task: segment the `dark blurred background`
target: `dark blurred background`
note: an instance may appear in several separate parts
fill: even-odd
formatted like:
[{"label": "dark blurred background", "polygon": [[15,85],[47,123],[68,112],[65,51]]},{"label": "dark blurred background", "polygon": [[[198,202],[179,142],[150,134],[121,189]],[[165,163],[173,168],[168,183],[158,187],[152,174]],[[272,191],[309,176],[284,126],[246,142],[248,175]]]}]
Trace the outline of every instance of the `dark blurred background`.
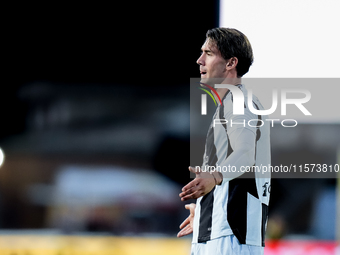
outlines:
[{"label": "dark blurred background", "polygon": [[[1,115],[0,147],[5,155],[4,162],[0,170],[0,229],[28,229],[60,227],[67,231],[147,232],[161,232],[160,221],[163,225],[163,233],[177,233],[178,225],[183,219],[184,204],[179,201],[178,194],[182,186],[190,180],[187,170],[189,163],[189,78],[198,75],[198,67],[196,63],[207,29],[217,26],[217,1],[188,3],[173,1],[157,5],[134,1],[126,4],[119,3],[104,5],[97,4],[39,5],[23,5],[10,8],[6,20],[5,47],[3,51],[5,55],[0,105]],[[105,171],[116,173],[112,178],[121,182],[130,178],[138,181],[125,188],[132,190],[141,183],[139,173],[145,171],[149,179],[161,177],[164,193],[155,198],[148,194],[142,194],[140,201],[158,199],[162,196],[172,198],[147,204],[136,201],[128,202],[126,198],[109,198],[118,191],[103,187],[100,177],[96,182],[88,175]],[[60,197],[71,197],[64,186],[71,187],[83,181],[81,190],[76,202],[93,194],[93,204],[80,203],[75,209]],[[86,222],[72,224],[71,214],[85,218]],[[98,202],[104,193],[109,196],[108,201]],[[202,11],[203,5],[206,13],[201,17],[196,15]],[[66,184],[64,180],[71,180],[74,175],[74,183]],[[58,194],[61,186],[64,190],[64,195]],[[140,194],[143,187],[134,191]],[[124,175],[124,171],[129,173],[130,177]]]},{"label": "dark blurred background", "polygon": [[[6,45],[3,49],[4,59],[0,101],[1,117],[0,148],[4,151],[5,159],[0,169],[0,229],[60,229],[66,232],[84,231],[123,234],[157,233],[174,235],[178,230],[178,225],[188,215],[178,197],[181,187],[191,180],[187,168],[189,164],[189,89],[190,77],[198,77],[199,69],[196,63],[208,29],[218,26],[218,1],[173,1],[156,4],[138,2],[103,5],[97,4],[26,6],[20,6],[10,9],[6,19],[4,40]],[[335,239],[335,179],[285,180],[273,180],[270,212],[273,220],[269,229],[272,239],[295,234],[327,239]],[[338,136],[339,124],[305,124],[293,131],[287,131],[279,127],[273,130],[273,164],[302,163],[336,163],[336,150],[340,143]],[[320,203],[324,203],[330,216],[327,222],[319,222],[324,211],[318,212]],[[320,226],[327,226],[320,237]],[[327,143],[318,148],[325,138]]]}]

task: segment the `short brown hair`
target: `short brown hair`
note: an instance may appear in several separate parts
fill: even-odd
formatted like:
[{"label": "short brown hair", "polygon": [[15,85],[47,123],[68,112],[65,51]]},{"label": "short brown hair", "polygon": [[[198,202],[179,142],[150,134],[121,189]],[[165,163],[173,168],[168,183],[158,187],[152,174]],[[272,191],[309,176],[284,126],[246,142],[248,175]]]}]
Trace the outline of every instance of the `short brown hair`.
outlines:
[{"label": "short brown hair", "polygon": [[215,28],[208,30],[206,34],[206,38],[211,40],[214,44],[215,43],[222,56],[226,60],[235,57],[238,59],[238,63],[236,67],[237,75],[238,77],[242,77],[246,73],[249,71],[249,68],[253,62],[253,55],[252,48],[248,39],[243,33],[235,29],[229,28]]}]

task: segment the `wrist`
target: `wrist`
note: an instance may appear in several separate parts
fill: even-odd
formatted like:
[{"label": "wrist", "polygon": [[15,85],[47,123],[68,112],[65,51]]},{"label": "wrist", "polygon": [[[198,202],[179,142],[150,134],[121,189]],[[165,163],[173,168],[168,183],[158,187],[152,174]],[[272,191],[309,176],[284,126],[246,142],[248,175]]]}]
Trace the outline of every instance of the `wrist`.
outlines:
[{"label": "wrist", "polygon": [[213,172],[210,174],[212,174],[215,180],[215,184],[217,185],[221,185],[223,181],[223,176],[221,172]]}]

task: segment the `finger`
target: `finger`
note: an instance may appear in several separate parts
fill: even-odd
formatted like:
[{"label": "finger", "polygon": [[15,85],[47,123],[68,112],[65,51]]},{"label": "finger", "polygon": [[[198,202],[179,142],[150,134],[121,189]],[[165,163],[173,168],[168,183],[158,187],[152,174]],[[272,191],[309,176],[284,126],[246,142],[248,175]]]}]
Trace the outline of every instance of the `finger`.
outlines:
[{"label": "finger", "polygon": [[183,229],[183,234],[186,235],[191,234],[193,231],[192,227],[189,225],[187,227]]},{"label": "finger", "polygon": [[185,191],[190,189],[198,185],[199,184],[199,180],[195,178],[194,180],[190,182],[185,186],[182,188],[182,191]]},{"label": "finger", "polygon": [[187,204],[187,207],[184,208],[189,209],[191,215],[194,215],[195,210],[196,206],[196,204],[192,203],[191,204]]},{"label": "finger", "polygon": [[191,193],[188,195],[182,197],[181,200],[181,201],[185,201],[190,199],[194,199],[199,197],[201,196],[201,192],[200,191],[196,191],[192,193]]},{"label": "finger", "polygon": [[184,236],[187,231],[187,227],[188,227],[187,225],[186,228],[182,229],[177,235],[179,237],[180,237]]},{"label": "finger", "polygon": [[194,173],[197,174],[195,173],[200,173],[200,167],[195,167],[195,168],[191,166],[188,167],[188,168],[190,172]]},{"label": "finger", "polygon": [[202,185],[200,185],[200,180],[196,179],[190,183],[183,188],[181,193],[178,195],[181,197],[183,197],[190,194],[195,192],[201,189],[202,189]]},{"label": "finger", "polygon": [[182,229],[179,233],[178,231],[177,237],[179,238],[184,236],[183,231]]},{"label": "finger", "polygon": [[184,236],[185,231],[186,233],[186,228],[189,226],[186,226],[186,227],[178,232],[177,237],[181,237]]},{"label": "finger", "polygon": [[185,209],[190,210],[191,206],[191,204],[186,204],[185,207]]},{"label": "finger", "polygon": [[189,225],[187,226],[183,229],[177,234],[177,237],[182,237],[186,235],[190,234],[194,231],[192,229]]},{"label": "finger", "polygon": [[179,228],[181,229],[190,223],[190,220],[188,216],[180,225]]},{"label": "finger", "polygon": [[178,232],[177,236],[180,237],[188,235],[192,233],[193,232],[191,227],[189,225],[187,226],[179,232]]},{"label": "finger", "polygon": [[196,192],[200,189],[199,186],[196,186],[194,187],[179,194],[179,195],[181,198],[185,196],[189,195]]}]

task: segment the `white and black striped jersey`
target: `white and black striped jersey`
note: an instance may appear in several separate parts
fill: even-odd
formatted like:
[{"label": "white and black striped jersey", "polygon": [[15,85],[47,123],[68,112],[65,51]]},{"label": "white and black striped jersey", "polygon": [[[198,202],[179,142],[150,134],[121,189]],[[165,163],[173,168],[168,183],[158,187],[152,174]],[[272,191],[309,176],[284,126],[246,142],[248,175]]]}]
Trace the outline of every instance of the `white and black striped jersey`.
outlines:
[{"label": "white and black striped jersey", "polygon": [[[195,212],[193,232],[193,243],[204,242],[220,237],[234,234],[241,244],[246,244],[260,246],[264,246],[264,239],[268,212],[268,208],[270,192],[270,173],[264,174],[252,171],[245,173],[238,177],[233,179],[228,178],[228,173],[222,172],[225,177],[221,185],[215,186],[212,191],[204,196],[197,199]],[[241,165],[244,161],[244,167],[265,166],[270,166],[270,131],[269,122],[265,121],[266,116],[256,115],[249,111],[247,101],[248,94],[244,85],[237,85],[244,95],[244,115],[233,115],[233,98],[232,94],[229,90],[222,100],[222,105],[218,106],[215,113],[207,135],[202,168],[209,166],[221,167],[229,165]],[[246,155],[242,152],[239,157],[234,151],[242,133],[244,130],[253,140],[253,152]],[[257,98],[253,96],[253,105],[255,109],[263,110],[263,107]],[[223,120],[221,124],[217,124],[216,119]],[[231,157],[232,153],[235,153],[236,157]]]}]

